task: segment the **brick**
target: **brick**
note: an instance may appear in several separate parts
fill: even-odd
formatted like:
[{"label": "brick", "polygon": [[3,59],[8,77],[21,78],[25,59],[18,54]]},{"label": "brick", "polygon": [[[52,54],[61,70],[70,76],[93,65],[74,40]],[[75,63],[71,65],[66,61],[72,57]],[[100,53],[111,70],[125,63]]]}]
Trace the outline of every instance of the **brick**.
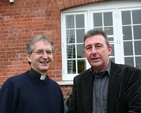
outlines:
[{"label": "brick", "polygon": [[[56,81],[61,81],[62,79],[62,69],[61,44],[61,33],[60,16],[60,12],[65,9],[94,2],[108,1],[106,0],[42,0],[42,3],[38,0],[17,0],[13,3],[15,4],[10,4],[8,0],[1,0],[0,3],[0,46],[1,44],[0,53],[0,86],[2,85],[5,80],[9,77],[22,73],[30,69],[30,67],[27,62],[26,53],[26,45],[31,38],[39,34],[44,34],[50,37],[54,40],[56,51],[56,52],[54,56],[54,63],[51,67],[48,73],[50,77]],[[67,93],[71,90],[72,86],[60,86],[63,92],[65,98],[67,97]]]}]

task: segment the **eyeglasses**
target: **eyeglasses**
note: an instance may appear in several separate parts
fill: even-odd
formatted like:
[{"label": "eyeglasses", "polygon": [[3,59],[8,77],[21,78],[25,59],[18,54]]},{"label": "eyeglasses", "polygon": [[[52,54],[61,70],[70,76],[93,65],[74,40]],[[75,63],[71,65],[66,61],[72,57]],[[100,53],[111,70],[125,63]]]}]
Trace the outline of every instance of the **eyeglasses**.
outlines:
[{"label": "eyeglasses", "polygon": [[46,52],[46,55],[50,55],[53,54],[51,50],[36,50],[38,51],[33,51],[35,54],[40,55],[44,55]]}]

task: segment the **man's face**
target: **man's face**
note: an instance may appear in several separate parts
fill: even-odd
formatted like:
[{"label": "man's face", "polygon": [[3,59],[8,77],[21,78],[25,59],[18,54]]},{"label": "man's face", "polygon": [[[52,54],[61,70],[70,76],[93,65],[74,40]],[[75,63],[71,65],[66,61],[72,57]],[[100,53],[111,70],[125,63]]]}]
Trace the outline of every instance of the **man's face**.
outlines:
[{"label": "man's face", "polygon": [[92,67],[95,72],[101,72],[105,71],[105,70],[107,67],[109,63],[109,55],[110,55],[112,51],[112,47],[110,46],[111,47],[107,47],[105,39],[102,35],[94,35],[96,36],[91,36],[86,39],[84,43],[84,53],[89,63]]},{"label": "man's face", "polygon": [[53,55],[51,45],[49,42],[44,42],[43,40],[39,40],[41,41],[37,41],[34,45],[34,49],[33,52],[29,55],[28,56],[28,61],[31,62],[31,67],[39,73],[43,75],[46,75],[48,70],[50,67],[53,61]]}]

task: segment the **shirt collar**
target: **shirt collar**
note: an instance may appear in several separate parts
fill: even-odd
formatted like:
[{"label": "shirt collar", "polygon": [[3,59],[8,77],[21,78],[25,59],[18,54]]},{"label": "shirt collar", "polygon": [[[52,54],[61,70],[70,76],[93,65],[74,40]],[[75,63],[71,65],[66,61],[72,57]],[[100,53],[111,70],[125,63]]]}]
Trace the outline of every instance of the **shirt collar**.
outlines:
[{"label": "shirt collar", "polygon": [[109,64],[106,70],[107,71],[109,76],[110,76],[111,65],[111,61],[109,61]]},{"label": "shirt collar", "polygon": [[47,75],[45,76],[42,75],[33,69],[31,68],[29,72],[30,75],[38,79],[43,80],[45,80],[49,77]]},{"label": "shirt collar", "polygon": [[[108,76],[110,76],[111,65],[111,61],[109,61],[109,64],[105,71],[109,72],[108,73]],[[90,73],[91,71],[94,75],[95,73],[92,68],[91,66],[90,71]]]}]

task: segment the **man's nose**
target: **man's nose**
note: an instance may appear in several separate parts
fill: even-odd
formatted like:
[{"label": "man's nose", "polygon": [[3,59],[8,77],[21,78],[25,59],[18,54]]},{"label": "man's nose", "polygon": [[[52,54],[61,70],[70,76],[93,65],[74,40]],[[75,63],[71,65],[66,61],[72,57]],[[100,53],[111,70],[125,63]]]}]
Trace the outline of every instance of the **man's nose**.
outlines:
[{"label": "man's nose", "polygon": [[97,52],[95,47],[92,47],[92,51],[90,52],[95,53]]},{"label": "man's nose", "polygon": [[41,56],[44,58],[48,58],[48,55],[45,51],[44,54]]}]

